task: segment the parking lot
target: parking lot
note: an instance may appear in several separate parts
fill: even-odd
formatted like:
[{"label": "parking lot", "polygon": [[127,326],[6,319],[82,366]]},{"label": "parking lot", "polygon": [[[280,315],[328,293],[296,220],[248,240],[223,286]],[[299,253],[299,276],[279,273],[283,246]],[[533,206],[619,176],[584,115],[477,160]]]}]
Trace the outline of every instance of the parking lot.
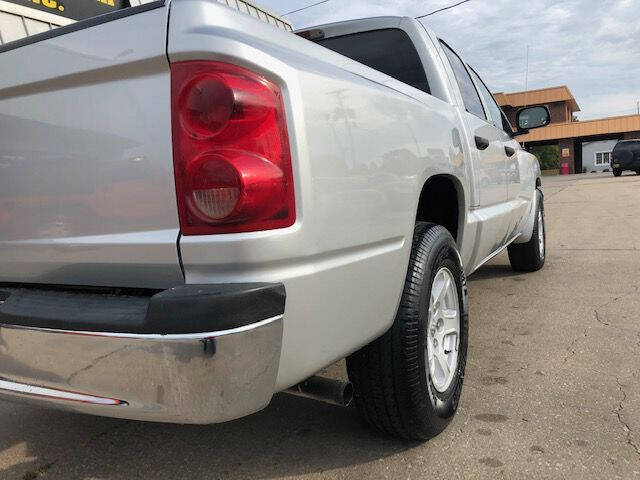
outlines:
[{"label": "parking lot", "polygon": [[[0,402],[0,479],[68,479],[363,478],[576,478],[585,479],[640,478],[640,297],[640,176],[628,175],[615,179],[610,173],[544,178],[548,241],[547,263],[542,272],[516,275],[510,268],[506,254],[501,254],[469,279],[471,302],[470,350],[462,402],[456,418],[442,435],[424,444],[408,444],[377,436],[361,426],[354,409],[344,409],[279,394],[265,411],[238,421],[212,426],[162,425],[89,417]],[[333,375],[343,374],[341,364],[330,369]]]}]

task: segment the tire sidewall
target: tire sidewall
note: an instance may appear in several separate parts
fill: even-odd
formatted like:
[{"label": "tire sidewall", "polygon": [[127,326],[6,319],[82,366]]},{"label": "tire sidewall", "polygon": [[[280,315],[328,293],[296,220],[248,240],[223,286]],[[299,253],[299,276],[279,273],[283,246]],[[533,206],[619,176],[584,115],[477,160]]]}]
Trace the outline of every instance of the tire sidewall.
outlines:
[{"label": "tire sidewall", "polygon": [[[418,340],[420,356],[419,363],[422,370],[422,389],[427,397],[424,402],[430,411],[426,416],[432,425],[439,421],[446,421],[454,414],[457,409],[462,390],[468,345],[468,306],[466,281],[460,257],[452,237],[445,230],[445,234],[439,236],[430,249],[429,255],[425,258],[424,269],[427,273],[421,286],[421,293],[419,305],[419,327],[421,334]],[[427,345],[428,312],[432,285],[436,274],[443,267],[448,268],[455,280],[458,297],[460,317],[460,326],[458,356],[455,375],[450,385],[445,392],[440,392],[435,389],[429,373],[429,368],[425,353]]]}]

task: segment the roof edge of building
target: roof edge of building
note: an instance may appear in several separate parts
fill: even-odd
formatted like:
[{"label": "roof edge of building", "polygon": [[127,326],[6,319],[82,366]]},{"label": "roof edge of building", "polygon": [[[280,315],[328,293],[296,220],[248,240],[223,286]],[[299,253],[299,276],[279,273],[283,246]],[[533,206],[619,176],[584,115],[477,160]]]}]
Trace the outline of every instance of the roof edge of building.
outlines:
[{"label": "roof edge of building", "polygon": [[[610,117],[606,117],[582,121],[555,123],[532,131],[524,135],[518,137],[518,141],[523,142],[540,142],[558,140],[565,138],[573,138],[612,135],[635,131],[640,131],[640,114],[632,114]],[[593,131],[594,124],[602,124],[602,131]],[[626,126],[624,127],[620,122],[625,122]],[[610,122],[614,123],[612,126]]]},{"label": "roof edge of building", "polygon": [[[581,110],[575,98],[567,85],[560,85],[556,86],[507,93],[503,92],[494,92],[494,97],[500,106],[523,107],[529,105],[536,105],[548,103],[562,102],[565,101],[570,103],[573,112],[577,112]],[[544,95],[545,92],[549,92],[549,95]],[[531,103],[527,100],[531,97]]]},{"label": "roof edge of building", "polygon": [[559,85],[555,86],[541,88],[520,91],[510,92],[496,92],[496,94],[500,93],[506,95],[514,95],[530,93],[535,92],[539,92],[558,89],[563,88],[567,90],[572,97],[574,97],[573,96],[570,90],[567,85]]},{"label": "roof edge of building", "polygon": [[614,116],[610,117],[605,117],[593,119],[564,122],[559,122],[548,125],[546,127],[553,126],[559,126],[577,124],[577,123],[582,124],[593,122],[598,122],[602,121],[613,120],[630,117],[640,117],[640,114],[631,114]]}]

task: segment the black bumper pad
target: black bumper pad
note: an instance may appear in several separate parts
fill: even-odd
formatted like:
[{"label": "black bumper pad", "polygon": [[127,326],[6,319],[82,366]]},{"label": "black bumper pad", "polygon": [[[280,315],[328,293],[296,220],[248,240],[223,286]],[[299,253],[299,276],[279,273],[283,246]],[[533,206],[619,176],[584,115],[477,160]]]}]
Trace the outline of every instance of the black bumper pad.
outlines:
[{"label": "black bumper pad", "polygon": [[44,286],[22,286],[0,287],[0,324],[20,326],[81,331],[144,334],[180,334],[213,332],[241,327],[284,314],[285,290],[283,284],[250,283],[250,284],[182,285],[157,293],[141,294],[113,293],[98,291],[57,288],[48,288]]}]

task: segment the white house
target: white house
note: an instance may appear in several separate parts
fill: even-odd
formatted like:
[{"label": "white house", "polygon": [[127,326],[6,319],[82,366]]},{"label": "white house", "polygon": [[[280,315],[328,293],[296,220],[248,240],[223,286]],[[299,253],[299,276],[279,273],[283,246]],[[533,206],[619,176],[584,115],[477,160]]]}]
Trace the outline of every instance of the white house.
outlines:
[{"label": "white house", "polygon": [[618,140],[614,139],[615,140],[582,141],[582,164],[583,168],[586,173],[597,172],[601,172],[605,170],[611,170],[611,153]]}]

